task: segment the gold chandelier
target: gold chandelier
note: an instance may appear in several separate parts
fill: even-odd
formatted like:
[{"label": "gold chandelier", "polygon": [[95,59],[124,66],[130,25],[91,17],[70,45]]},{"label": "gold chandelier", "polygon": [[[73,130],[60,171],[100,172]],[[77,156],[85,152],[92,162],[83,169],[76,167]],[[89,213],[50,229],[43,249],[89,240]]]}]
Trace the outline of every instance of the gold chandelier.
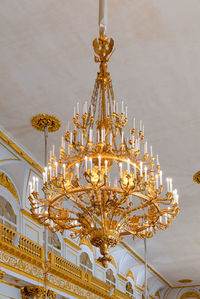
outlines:
[{"label": "gold chandelier", "polygon": [[[166,230],[179,211],[177,190],[172,188],[172,179],[167,177],[167,189],[164,193],[162,173],[158,157],[153,157],[152,146],[148,152],[148,146],[144,136],[144,127],[141,121],[137,130],[134,118],[128,132],[126,128],[128,121],[128,113],[123,101],[120,105],[115,101],[110,74],[107,69],[107,65],[112,54],[114,43],[113,39],[109,39],[102,31],[100,37],[92,42],[95,53],[95,62],[101,65],[95,83],[90,105],[84,102],[82,114],[78,102],[74,108],[74,116],[72,120],[74,124],[74,130],[68,130],[63,138],[58,159],[56,158],[54,146],[47,168],[45,167],[43,175],[43,187],[44,197],[40,197],[38,190],[38,179],[34,177],[30,185],[30,194],[31,212],[36,219],[53,231],[59,231],[70,230],[72,238],[88,238],[93,246],[99,247],[101,255],[99,261],[106,267],[110,260],[109,252],[110,248],[116,246],[123,237],[127,235],[140,238],[151,238],[159,230]],[[35,119],[32,125],[37,126]]]}]

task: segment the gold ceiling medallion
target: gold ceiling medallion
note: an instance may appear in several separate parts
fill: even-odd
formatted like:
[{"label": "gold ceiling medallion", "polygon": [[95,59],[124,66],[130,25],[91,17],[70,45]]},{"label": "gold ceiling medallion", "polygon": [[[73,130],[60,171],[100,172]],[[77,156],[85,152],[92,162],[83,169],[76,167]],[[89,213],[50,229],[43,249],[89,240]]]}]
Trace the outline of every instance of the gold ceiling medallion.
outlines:
[{"label": "gold ceiling medallion", "polygon": [[54,132],[58,130],[61,126],[61,124],[59,120],[54,116],[46,114],[38,114],[31,119],[31,123],[34,128],[40,131],[44,131],[47,126],[48,128],[48,132]]},{"label": "gold ceiling medallion", "polygon": [[200,184],[200,171],[196,172],[193,176],[193,180],[196,184]]},{"label": "gold ceiling medallion", "polygon": [[112,259],[109,255],[110,248],[116,246],[124,236],[129,235],[140,238],[151,238],[159,230],[166,230],[179,212],[177,190],[172,188],[172,179],[167,178],[167,190],[164,191],[163,178],[158,156],[155,160],[151,146],[149,150],[144,134],[144,127],[141,120],[138,129],[134,118],[128,132],[127,126],[128,120],[128,109],[122,100],[120,107],[114,96],[111,77],[108,71],[108,63],[112,54],[114,43],[113,39],[108,39],[106,35],[101,33],[99,38],[93,41],[95,56],[95,62],[100,64],[95,83],[90,105],[84,102],[82,112],[78,102],[74,108],[74,115],[73,120],[74,126],[72,130],[67,130],[65,135],[62,139],[59,157],[55,156],[55,148],[51,151],[49,163],[45,168],[43,174],[43,188],[44,196],[40,195],[38,188],[38,180],[34,179],[30,184],[30,193],[31,211],[34,217],[42,224],[46,225],[53,231],[59,231],[70,230],[72,238],[87,238],[93,246],[98,247],[102,256],[98,259],[105,268]]},{"label": "gold ceiling medallion", "polygon": [[190,279],[182,279],[177,282],[182,283],[184,284],[187,283],[191,283],[193,281]]}]

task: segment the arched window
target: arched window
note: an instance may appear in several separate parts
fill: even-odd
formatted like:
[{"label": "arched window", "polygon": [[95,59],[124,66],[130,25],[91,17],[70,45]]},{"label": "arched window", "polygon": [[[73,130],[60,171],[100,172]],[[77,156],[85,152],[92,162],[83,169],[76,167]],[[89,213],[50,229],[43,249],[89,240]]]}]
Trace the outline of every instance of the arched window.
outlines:
[{"label": "arched window", "polygon": [[86,252],[82,252],[80,256],[80,267],[84,270],[90,273],[91,275],[93,270],[93,265],[88,254]]},{"label": "arched window", "polygon": [[17,226],[16,228],[17,222],[17,218],[15,213],[11,205],[6,199],[1,196],[0,197],[0,223],[2,223],[7,226],[14,230],[16,230]]},{"label": "arched window", "polygon": [[132,298],[134,298],[133,294],[134,294],[133,288],[131,282],[130,281],[126,283],[126,294],[128,295]]},{"label": "arched window", "polygon": [[61,244],[57,234],[49,230],[48,231],[48,250],[49,250],[55,253],[60,256],[61,254]]},{"label": "arched window", "polygon": [[110,284],[110,285],[115,287],[116,283],[116,279],[112,270],[113,269],[108,269],[106,272],[106,282]]}]

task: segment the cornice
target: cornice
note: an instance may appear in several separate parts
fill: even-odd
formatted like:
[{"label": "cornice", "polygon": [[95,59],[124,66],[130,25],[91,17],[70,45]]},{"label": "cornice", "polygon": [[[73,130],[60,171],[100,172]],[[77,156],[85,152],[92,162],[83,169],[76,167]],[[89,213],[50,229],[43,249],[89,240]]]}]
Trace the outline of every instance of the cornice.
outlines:
[{"label": "cornice", "polygon": [[79,251],[81,250],[80,246],[77,245],[70,240],[71,239],[66,238],[65,237],[64,242],[75,249]]},{"label": "cornice", "polygon": [[41,174],[43,171],[43,170],[38,163],[37,163],[27,154],[17,145],[8,137],[1,131],[0,132],[0,138],[10,147],[21,157],[25,160],[33,167],[39,171]]},{"label": "cornice", "polygon": [[27,210],[23,209],[20,210],[20,211],[22,214],[23,215],[30,219],[32,221],[36,223],[37,225],[42,226],[39,222],[39,221],[36,220],[32,215],[33,214],[30,214]]},{"label": "cornice", "polygon": [[117,274],[118,277],[122,280],[126,282],[129,280],[120,274]]}]

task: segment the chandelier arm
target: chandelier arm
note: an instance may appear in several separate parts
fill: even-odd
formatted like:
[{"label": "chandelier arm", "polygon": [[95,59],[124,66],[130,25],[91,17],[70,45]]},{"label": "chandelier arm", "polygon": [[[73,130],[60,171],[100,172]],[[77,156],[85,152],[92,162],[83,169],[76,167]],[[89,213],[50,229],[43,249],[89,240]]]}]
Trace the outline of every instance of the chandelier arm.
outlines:
[{"label": "chandelier arm", "polygon": [[90,216],[94,223],[95,223],[95,221],[92,214],[89,210],[90,209],[85,208],[82,204],[83,203],[78,202],[76,198],[73,197],[73,195],[72,195],[73,199],[70,199],[75,203],[76,203],[79,208],[84,212],[88,212],[86,213]]}]

